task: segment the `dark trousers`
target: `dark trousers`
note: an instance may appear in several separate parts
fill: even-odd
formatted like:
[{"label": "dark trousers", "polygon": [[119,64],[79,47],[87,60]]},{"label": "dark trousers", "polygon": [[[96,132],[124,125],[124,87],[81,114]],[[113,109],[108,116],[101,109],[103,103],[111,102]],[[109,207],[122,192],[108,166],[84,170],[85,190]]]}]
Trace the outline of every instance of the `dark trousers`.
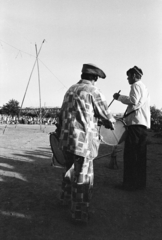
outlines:
[{"label": "dark trousers", "polygon": [[125,141],[124,154],[124,169],[123,182],[124,186],[129,188],[136,189],[141,189],[146,187],[146,164],[147,144],[147,130],[145,126],[139,125],[130,125],[132,126],[128,126],[128,134]]}]

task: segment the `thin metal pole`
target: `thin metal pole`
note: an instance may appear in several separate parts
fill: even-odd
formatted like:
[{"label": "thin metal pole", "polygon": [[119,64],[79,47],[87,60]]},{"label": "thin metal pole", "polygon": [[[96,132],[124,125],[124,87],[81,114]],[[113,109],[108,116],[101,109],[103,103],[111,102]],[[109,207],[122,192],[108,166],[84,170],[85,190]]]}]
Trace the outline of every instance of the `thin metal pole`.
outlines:
[{"label": "thin metal pole", "polygon": [[[113,152],[112,150],[112,152],[107,154],[96,157],[94,160],[97,160],[106,156],[108,156],[112,154]],[[117,150],[119,151],[115,151],[115,153],[121,152],[123,150]]]},{"label": "thin metal pole", "polygon": [[40,112],[40,130],[41,128],[42,118],[41,103],[41,95],[40,80],[40,73],[39,68],[38,55],[37,50],[37,46],[35,43],[36,54],[37,66],[38,74],[38,78],[39,92],[39,98]]},{"label": "thin metal pole", "polygon": [[3,133],[4,134],[7,127],[7,121],[6,124],[4,128]]}]

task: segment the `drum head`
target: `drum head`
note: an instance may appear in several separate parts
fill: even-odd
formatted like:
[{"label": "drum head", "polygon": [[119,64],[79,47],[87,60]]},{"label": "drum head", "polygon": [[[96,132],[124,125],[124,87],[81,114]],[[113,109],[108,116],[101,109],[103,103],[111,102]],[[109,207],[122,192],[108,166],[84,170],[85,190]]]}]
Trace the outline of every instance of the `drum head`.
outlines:
[{"label": "drum head", "polygon": [[55,134],[55,132],[51,133],[50,132],[50,137],[49,137],[51,149],[54,156],[58,164],[62,166],[65,166],[65,158],[62,151],[59,149],[58,144],[58,140]]},{"label": "drum head", "polygon": [[126,128],[126,124],[121,120],[116,120],[116,122],[114,124],[115,129],[114,130],[108,129],[106,128],[102,125],[100,129],[100,134],[103,141],[104,142],[109,145],[117,145],[122,143],[125,139],[127,132]]}]

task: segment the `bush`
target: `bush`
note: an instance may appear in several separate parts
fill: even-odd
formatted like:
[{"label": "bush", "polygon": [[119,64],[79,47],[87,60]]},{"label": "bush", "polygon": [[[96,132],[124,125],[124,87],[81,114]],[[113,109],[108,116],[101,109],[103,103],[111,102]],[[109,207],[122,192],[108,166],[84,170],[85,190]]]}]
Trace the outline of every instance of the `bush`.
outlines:
[{"label": "bush", "polygon": [[157,132],[158,131],[162,131],[162,109],[160,110],[158,109],[154,106],[152,106],[151,109],[151,129],[152,129]]}]

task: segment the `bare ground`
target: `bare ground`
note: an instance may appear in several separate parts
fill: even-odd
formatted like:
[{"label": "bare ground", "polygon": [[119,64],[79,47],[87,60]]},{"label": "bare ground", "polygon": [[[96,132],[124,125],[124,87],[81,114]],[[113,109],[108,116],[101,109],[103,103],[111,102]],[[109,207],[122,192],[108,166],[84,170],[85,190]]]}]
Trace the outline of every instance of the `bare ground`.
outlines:
[{"label": "bare ground", "polygon": [[[155,137],[153,132],[149,132],[148,156],[147,167],[147,189],[142,191],[129,192],[117,189],[115,186],[122,182],[123,168],[122,151],[118,153],[117,161],[119,169],[109,169],[108,166],[110,159],[108,156],[94,161],[95,175],[93,198],[91,204],[91,213],[88,225],[80,224],[74,224],[71,220],[69,208],[63,207],[59,204],[58,197],[60,186],[62,168],[54,168],[50,166],[51,158],[51,152],[49,144],[49,132],[54,130],[53,126],[42,127],[34,125],[18,125],[15,129],[15,125],[8,125],[3,135],[4,125],[0,125],[0,184],[1,188],[0,197],[0,240],[84,240],[162,240],[162,137]],[[112,148],[102,144],[100,148],[100,155],[111,152]],[[123,144],[118,148],[123,151]]]}]

